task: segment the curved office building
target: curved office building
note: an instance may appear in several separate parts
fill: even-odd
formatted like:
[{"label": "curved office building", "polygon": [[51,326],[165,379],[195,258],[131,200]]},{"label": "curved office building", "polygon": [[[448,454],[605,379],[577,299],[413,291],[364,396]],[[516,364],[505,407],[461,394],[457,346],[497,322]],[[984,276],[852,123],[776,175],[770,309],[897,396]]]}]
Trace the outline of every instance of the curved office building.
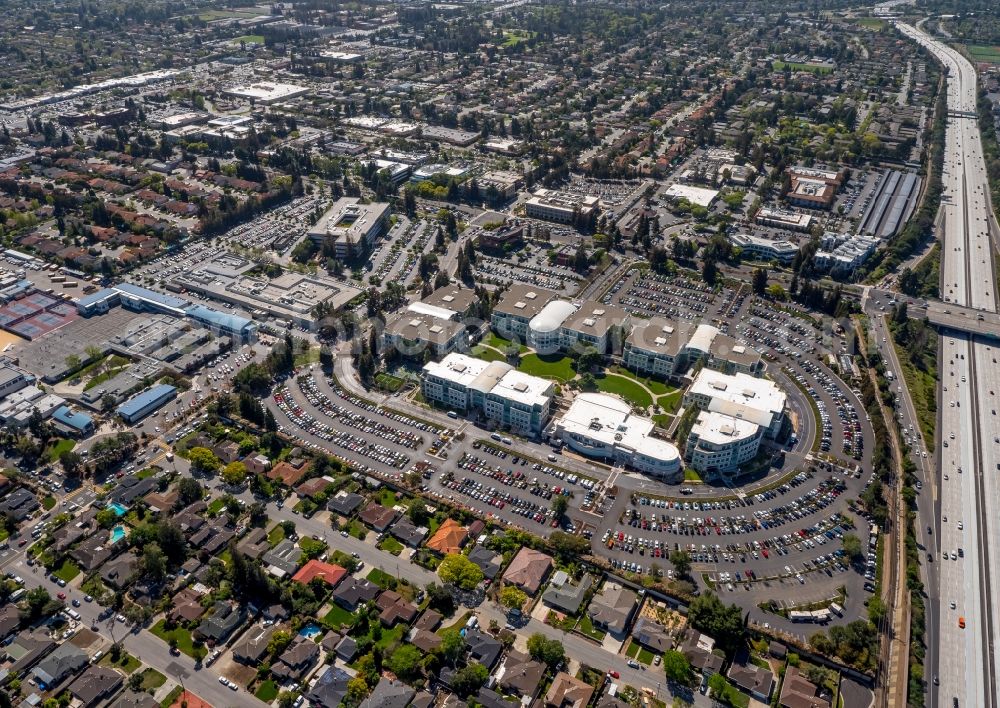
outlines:
[{"label": "curved office building", "polygon": [[531,319],[528,325],[527,344],[539,354],[551,354],[557,352],[561,346],[561,329],[563,324],[577,309],[576,305],[564,300],[552,300],[540,312]]}]

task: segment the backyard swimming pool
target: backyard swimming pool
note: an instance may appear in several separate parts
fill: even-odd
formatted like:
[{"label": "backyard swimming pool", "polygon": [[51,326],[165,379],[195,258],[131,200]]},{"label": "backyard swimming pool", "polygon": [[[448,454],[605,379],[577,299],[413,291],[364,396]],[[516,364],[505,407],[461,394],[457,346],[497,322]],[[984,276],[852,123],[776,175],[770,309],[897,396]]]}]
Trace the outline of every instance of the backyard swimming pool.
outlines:
[{"label": "backyard swimming pool", "polygon": [[116,502],[116,503],[109,504],[107,508],[111,509],[116,515],[116,516],[120,517],[126,514],[128,510],[126,507]]},{"label": "backyard swimming pool", "polygon": [[126,537],[126,533],[125,528],[121,525],[117,525],[111,530],[110,542],[113,544],[118,542]]}]

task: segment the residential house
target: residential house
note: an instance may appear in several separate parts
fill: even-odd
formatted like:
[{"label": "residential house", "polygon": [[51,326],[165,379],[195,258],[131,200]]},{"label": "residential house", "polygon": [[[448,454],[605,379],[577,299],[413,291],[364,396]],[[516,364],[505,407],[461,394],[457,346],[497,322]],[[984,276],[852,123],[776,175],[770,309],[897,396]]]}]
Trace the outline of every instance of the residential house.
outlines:
[{"label": "residential house", "polygon": [[403,682],[382,677],[370,695],[360,704],[360,708],[406,708],[414,696],[416,691]]},{"label": "residential house", "polygon": [[314,579],[318,578],[324,581],[332,587],[336,587],[347,574],[347,570],[341,566],[312,559],[296,572],[291,580],[304,584],[308,584]]},{"label": "residential house", "polygon": [[30,672],[35,678],[41,687],[54,687],[71,675],[88,665],[88,658],[86,654],[70,642],[64,642],[56,647],[53,651],[40,661]]},{"label": "residential house", "polygon": [[500,571],[502,564],[502,557],[498,554],[482,545],[478,545],[469,552],[468,556],[469,560],[476,564],[482,570],[485,577],[493,580]]},{"label": "residential house", "polygon": [[226,601],[219,601],[215,604],[213,613],[205,619],[201,623],[195,631],[195,635],[204,641],[215,644],[223,643],[245,619],[245,611],[240,607],[235,607]]},{"label": "residential house", "polygon": [[679,649],[688,659],[694,669],[701,673],[703,682],[707,681],[713,674],[721,672],[724,662],[724,658],[714,652],[715,639],[689,628]]},{"label": "residential house", "polygon": [[151,694],[143,692],[134,692],[130,690],[126,690],[112,702],[108,704],[107,708],[159,708],[160,703],[154,699]]},{"label": "residential house", "polygon": [[253,475],[265,473],[270,469],[270,461],[265,455],[260,454],[248,456],[242,460],[248,472]]},{"label": "residential house", "polygon": [[416,548],[422,543],[428,532],[428,528],[423,526],[417,527],[408,517],[404,516],[391,526],[389,531],[391,535],[409,547]]},{"label": "residential house", "polygon": [[139,499],[156,490],[158,486],[158,480],[153,477],[146,477],[141,479],[134,474],[123,477],[109,495],[108,500],[111,502],[129,506]]},{"label": "residential house", "polygon": [[632,638],[641,645],[655,652],[661,653],[670,649],[672,644],[669,632],[659,623],[647,617],[640,617],[636,623],[632,631]]},{"label": "residential house", "polygon": [[318,659],[320,652],[320,646],[311,639],[297,634],[296,637],[271,667],[272,674],[280,680],[297,682],[302,679]]},{"label": "residential house", "polygon": [[298,485],[295,489],[296,494],[301,498],[311,498],[323,492],[329,487],[337,483],[332,477],[326,476],[321,477],[315,477],[307,480]]},{"label": "residential house", "polygon": [[774,687],[774,676],[770,670],[750,663],[734,661],[728,672],[729,679],[743,691],[762,703],[768,704]]},{"label": "residential house", "polygon": [[427,547],[431,550],[443,555],[455,554],[460,552],[468,536],[468,530],[452,518],[447,518],[427,542]]},{"label": "residential house", "polygon": [[212,450],[217,457],[221,460],[223,464],[227,464],[236,461],[240,459],[239,448],[239,444],[233,441],[224,441],[215,445]]},{"label": "residential house", "polygon": [[551,556],[527,547],[522,547],[518,553],[511,562],[503,576],[503,580],[518,587],[530,595],[535,595],[547,577],[552,567],[552,560]]},{"label": "residential house", "polygon": [[215,555],[222,551],[223,549],[235,535],[235,531],[229,527],[224,519],[218,519],[204,526],[187,539],[192,546],[204,551],[210,555]]},{"label": "residential house", "polygon": [[119,590],[123,589],[129,585],[139,566],[139,559],[133,552],[126,552],[104,564],[100,571],[100,578],[108,585]]},{"label": "residential house", "polygon": [[178,623],[184,623],[193,622],[201,618],[205,611],[205,609],[200,602],[202,594],[189,585],[173,596],[173,606],[168,615],[171,620]]},{"label": "residential house", "polygon": [[261,559],[269,573],[279,578],[294,574],[299,567],[302,552],[290,539],[283,539],[276,547],[264,553]]},{"label": "residential house", "polygon": [[169,513],[173,509],[179,498],[179,491],[175,488],[164,492],[155,491],[148,494],[144,497],[144,501],[151,511],[161,514]]},{"label": "residential house", "polygon": [[8,515],[18,522],[22,522],[28,516],[41,506],[34,494],[28,489],[21,487],[8,494],[3,500],[0,500],[0,514]]},{"label": "residential house", "polygon": [[254,627],[245,633],[241,639],[233,648],[232,654],[234,660],[250,666],[258,665],[267,653],[269,643],[276,628],[276,624],[269,627]]},{"label": "residential house", "polygon": [[69,693],[85,708],[95,705],[100,701],[114,695],[122,685],[124,680],[121,674],[111,669],[95,665],[91,666],[70,684],[68,688]]},{"label": "residential house", "polygon": [[362,604],[375,600],[380,592],[380,587],[366,579],[359,579],[349,575],[334,591],[333,598],[336,603],[352,613]]},{"label": "residential house", "polygon": [[435,631],[443,618],[441,614],[431,609],[427,609],[420,617],[409,632],[408,641],[425,653],[429,653],[435,650],[441,643],[441,638]]},{"label": "residential house", "polygon": [[574,584],[564,571],[557,571],[553,576],[549,586],[543,596],[543,602],[554,609],[574,616],[579,613],[581,607],[593,583],[591,576],[585,573],[581,580]]},{"label": "residential house", "polygon": [[342,490],[328,501],[327,508],[331,511],[346,517],[352,516],[364,500],[364,496],[351,492],[347,492]]},{"label": "residential house", "polygon": [[546,666],[541,662],[532,659],[530,655],[512,649],[506,656],[502,665],[496,673],[497,683],[505,693],[526,697],[530,699],[534,697],[545,674]]},{"label": "residential house", "polygon": [[619,584],[608,581],[594,597],[588,608],[587,612],[594,626],[616,635],[622,635],[626,630],[637,600],[637,595],[634,591]]},{"label": "residential house", "polygon": [[202,500],[193,503],[178,513],[173,520],[178,527],[188,538],[204,526],[207,522],[204,515],[207,510],[207,504]]},{"label": "residential house", "polygon": [[503,650],[503,644],[491,635],[476,629],[470,629],[466,631],[465,640],[469,653],[468,657],[470,661],[474,661],[483,665],[492,670]]},{"label": "residential house", "polygon": [[300,459],[295,460],[281,461],[267,472],[267,477],[276,481],[280,481],[287,486],[292,487],[298,483],[307,473],[311,465]]},{"label": "residential house", "polygon": [[305,696],[311,705],[321,708],[338,708],[347,694],[347,688],[352,676],[341,668],[329,665],[324,672],[314,681]]},{"label": "residential house", "polygon": [[376,601],[376,605],[380,610],[380,620],[386,627],[393,627],[399,621],[409,624],[414,621],[419,609],[396,592],[391,590],[386,590],[379,595]]},{"label": "residential house", "polygon": [[74,559],[84,572],[94,571],[114,554],[115,544],[110,544],[106,533],[92,535],[83,541],[68,553]]},{"label": "residential house", "polygon": [[338,658],[345,662],[349,662],[356,656],[358,647],[355,639],[349,636],[344,636],[336,646],[335,652],[337,657]]},{"label": "residential house", "polygon": [[559,672],[553,680],[545,696],[544,703],[547,708],[586,708],[594,692],[594,688],[583,681],[563,672]]},{"label": "residential house", "polygon": [[778,705],[784,708],[831,708],[831,699],[820,695],[819,687],[807,680],[798,668],[791,666],[787,666],[783,681]]},{"label": "residential house", "polygon": [[396,518],[398,513],[395,510],[387,508],[377,503],[372,503],[360,513],[359,517],[361,521],[379,533],[386,531]]},{"label": "residential house", "polygon": [[259,559],[266,551],[270,549],[267,533],[264,528],[256,527],[240,540],[236,547],[238,551],[254,559]]},{"label": "residential house", "polygon": [[[512,708],[517,705],[495,691],[483,686],[475,696],[475,703],[482,705],[485,708]],[[442,708],[464,708],[468,705],[459,699],[452,693]]]},{"label": "residential house", "polygon": [[19,629],[20,622],[20,614],[17,606],[11,602],[0,607],[0,643]]}]

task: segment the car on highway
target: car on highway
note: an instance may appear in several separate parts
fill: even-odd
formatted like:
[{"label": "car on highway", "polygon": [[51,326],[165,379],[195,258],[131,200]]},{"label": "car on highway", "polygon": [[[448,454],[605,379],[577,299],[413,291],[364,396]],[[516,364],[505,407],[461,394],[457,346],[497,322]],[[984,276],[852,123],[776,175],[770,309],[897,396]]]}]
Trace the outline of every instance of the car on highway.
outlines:
[{"label": "car on highway", "polygon": [[966,626],[966,622],[964,616],[960,616],[958,621],[958,625],[959,627],[964,629]]}]

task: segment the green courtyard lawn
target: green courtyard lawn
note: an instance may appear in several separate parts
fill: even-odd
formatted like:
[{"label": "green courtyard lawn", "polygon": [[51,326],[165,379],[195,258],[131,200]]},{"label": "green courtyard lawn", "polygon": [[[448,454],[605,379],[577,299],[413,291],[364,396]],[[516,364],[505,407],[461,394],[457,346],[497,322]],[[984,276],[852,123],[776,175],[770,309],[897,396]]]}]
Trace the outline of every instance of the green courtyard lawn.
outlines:
[{"label": "green courtyard lawn", "polygon": [[334,629],[339,629],[343,626],[351,626],[354,621],[354,615],[345,609],[338,605],[334,604],[329,612],[320,620],[326,625]]},{"label": "green courtyard lawn", "polygon": [[[502,337],[491,331],[484,339],[482,343],[504,352],[507,347],[511,346],[513,342]],[[529,349],[524,345],[519,343],[518,347],[520,352],[525,352]]]},{"label": "green courtyard lawn", "polygon": [[564,382],[572,380],[576,375],[571,358],[559,355],[540,355],[532,353],[523,356],[518,368],[525,373],[532,375]]},{"label": "green courtyard lawn", "polygon": [[81,570],[73,560],[67,558],[63,560],[62,564],[52,572],[56,577],[63,580],[68,583],[80,574]]},{"label": "green courtyard lawn", "polygon": [[621,366],[612,366],[609,371],[642,383],[655,396],[660,396],[678,391],[679,390],[665,383],[654,378],[640,376],[629,370]]},{"label": "green courtyard lawn", "polygon": [[162,619],[149,630],[154,634],[169,644],[171,637],[176,640],[178,649],[185,654],[197,660],[199,660],[207,654],[207,649],[202,645],[196,646],[190,632],[182,627],[178,627],[172,630],[165,629],[165,620]]},{"label": "green courtyard lawn", "polygon": [[645,409],[652,405],[653,400],[649,393],[638,383],[633,380],[616,375],[604,375],[596,378],[598,389],[604,393],[615,394],[621,397],[633,406]]},{"label": "green courtyard lawn", "polygon": [[72,451],[76,444],[72,439],[58,439],[47,447],[43,455],[48,462],[56,462],[62,453]]},{"label": "green courtyard lawn", "polygon": [[478,345],[471,350],[472,356],[488,362],[497,361],[506,361],[505,355],[492,348],[486,346]]},{"label": "green courtyard lawn", "polygon": [[652,419],[656,425],[664,429],[668,429],[671,424],[672,424],[674,416],[667,414],[656,414],[652,416]]},{"label": "green courtyard lawn", "polygon": [[277,685],[273,680],[268,680],[261,683],[255,694],[256,698],[266,703],[270,703],[274,701],[278,694],[279,690]]},{"label": "green courtyard lawn", "polygon": [[395,393],[401,389],[405,383],[404,380],[398,377],[387,373],[382,372],[376,375],[375,380],[376,385],[381,389],[391,393]]},{"label": "green courtyard lawn", "polygon": [[659,396],[656,401],[657,405],[659,405],[661,409],[669,413],[675,413],[680,407],[682,400],[682,390],[676,389],[665,394]]}]

